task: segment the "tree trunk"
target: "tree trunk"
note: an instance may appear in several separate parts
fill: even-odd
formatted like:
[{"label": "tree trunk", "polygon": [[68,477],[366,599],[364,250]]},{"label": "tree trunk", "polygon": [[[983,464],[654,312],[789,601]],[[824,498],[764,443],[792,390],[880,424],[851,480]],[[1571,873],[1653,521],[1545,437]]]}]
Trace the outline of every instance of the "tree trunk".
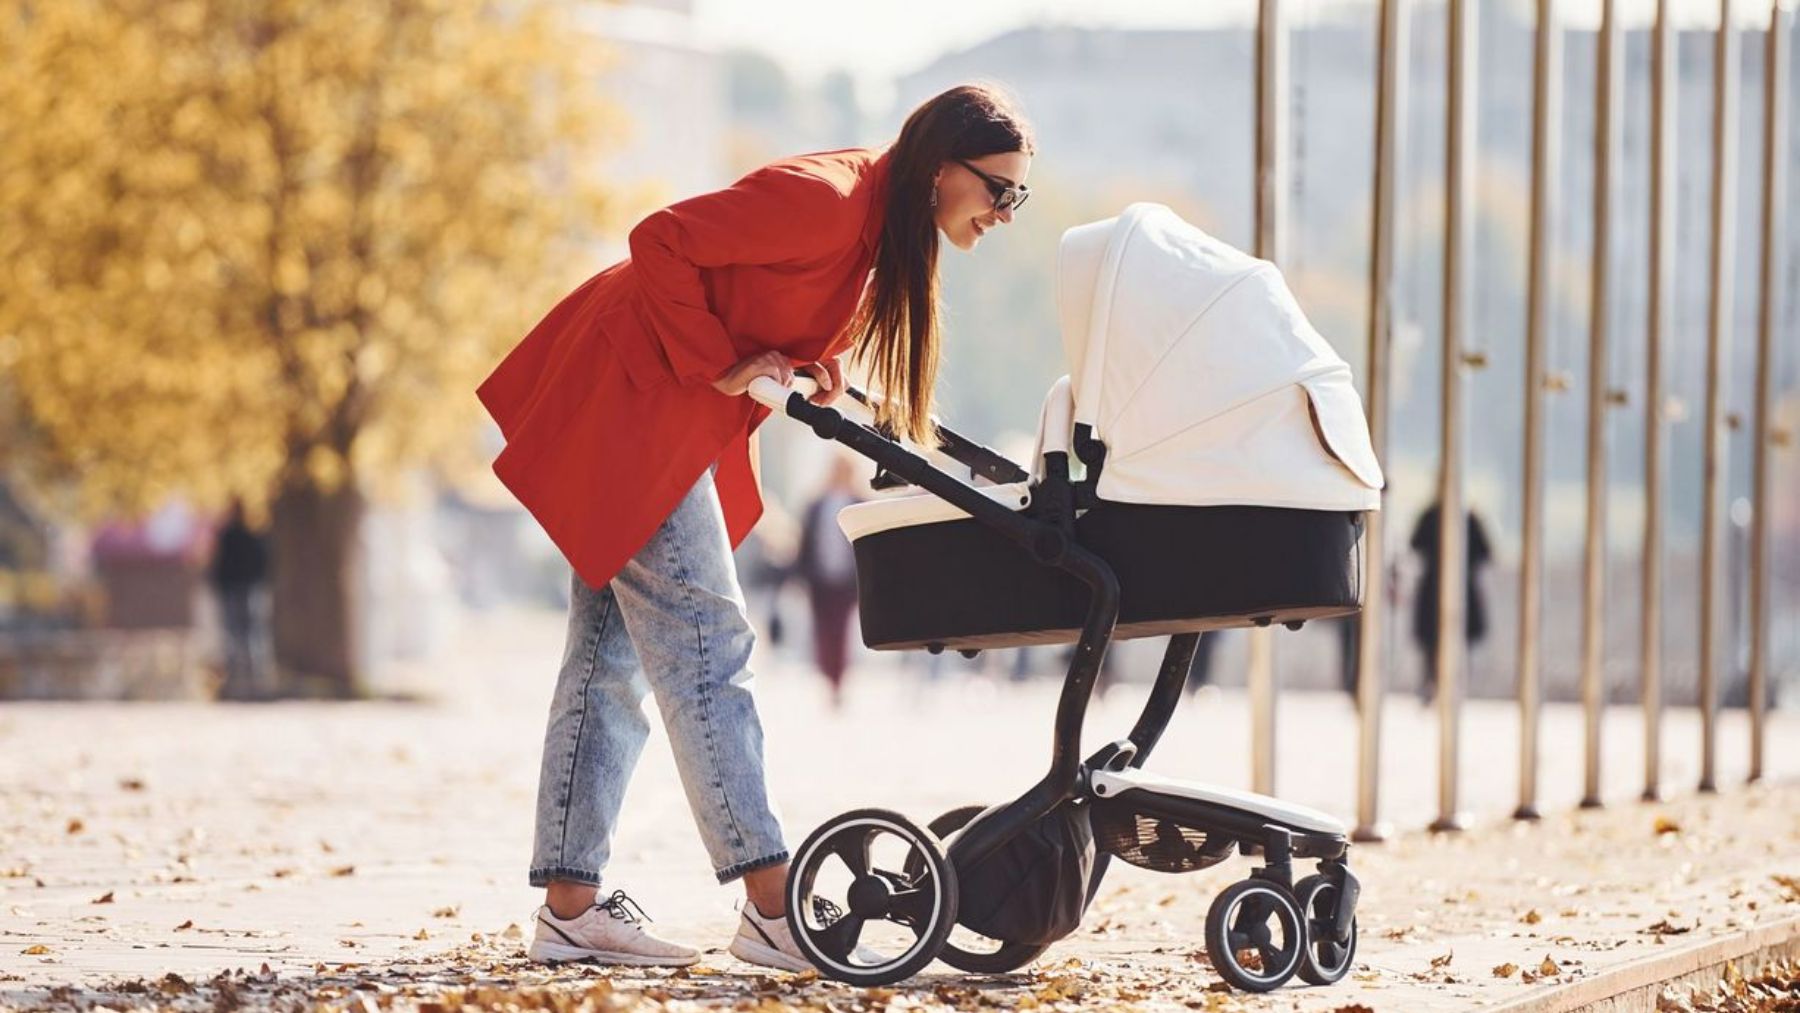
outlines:
[{"label": "tree trunk", "polygon": [[365,500],[352,482],[327,493],[302,480],[290,480],[278,495],[272,509],[272,628],[276,663],[284,691],[347,698],[357,696],[361,687],[360,659],[362,646],[361,599],[362,565],[359,535]]}]

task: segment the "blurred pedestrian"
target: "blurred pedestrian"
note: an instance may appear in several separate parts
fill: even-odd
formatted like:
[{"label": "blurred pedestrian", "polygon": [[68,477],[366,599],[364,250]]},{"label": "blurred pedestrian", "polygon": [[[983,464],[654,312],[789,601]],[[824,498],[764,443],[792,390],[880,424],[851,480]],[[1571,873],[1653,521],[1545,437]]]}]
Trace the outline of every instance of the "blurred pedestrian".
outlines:
[{"label": "blurred pedestrian", "polygon": [[789,580],[793,577],[798,536],[793,518],[775,502],[767,502],[763,518],[733,553],[746,603],[747,615],[765,615],[763,626],[770,647],[779,648],[785,643],[786,625],[782,609],[783,594]]},{"label": "blurred pedestrian", "polygon": [[269,553],[265,536],[248,526],[242,501],[234,497],[224,524],[217,531],[208,575],[219,605],[225,677],[218,694],[222,699],[254,699],[267,695],[263,665],[265,634],[262,619],[262,593],[269,574]]},{"label": "blurred pedestrian", "polygon": [[[1424,666],[1419,691],[1421,701],[1428,701],[1435,695],[1437,687],[1436,655],[1438,640],[1441,563],[1439,548],[1440,505],[1434,502],[1419,517],[1410,540],[1410,548],[1419,555],[1423,570],[1415,592],[1413,606],[1413,637],[1422,655]],[[1466,641],[1471,647],[1484,639],[1488,624],[1486,605],[1479,578],[1481,569],[1491,561],[1491,547],[1484,526],[1471,510],[1467,516],[1464,616]]]},{"label": "blurred pedestrian", "polygon": [[855,462],[841,455],[833,456],[823,489],[805,509],[794,570],[803,583],[810,604],[815,664],[829,683],[834,710],[842,706],[843,681],[849,658],[850,624],[858,603],[854,549],[836,523],[837,513],[857,501]]}]

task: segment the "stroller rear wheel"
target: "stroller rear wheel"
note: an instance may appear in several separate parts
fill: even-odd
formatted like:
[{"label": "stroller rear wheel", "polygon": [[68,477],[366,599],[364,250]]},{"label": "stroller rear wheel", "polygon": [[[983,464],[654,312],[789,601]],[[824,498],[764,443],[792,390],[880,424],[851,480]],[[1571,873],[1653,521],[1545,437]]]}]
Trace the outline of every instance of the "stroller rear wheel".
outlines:
[{"label": "stroller rear wheel", "polygon": [[1205,949],[1215,969],[1231,985],[1243,991],[1266,992],[1279,987],[1295,974],[1307,947],[1299,908],[1283,887],[1253,877],[1231,885],[1217,896],[1209,909],[1205,926]]},{"label": "stroller rear wheel", "polygon": [[936,958],[956,920],[957,885],[954,871],[937,836],[892,811],[863,808],[834,817],[812,833],[794,855],[787,890],[788,921],[795,940],[804,955],[827,977],[858,986],[886,985],[908,978]]},{"label": "stroller rear wheel", "polygon": [[[940,951],[939,958],[956,969],[971,973],[1000,974],[1013,971],[1028,964],[1047,949],[1049,945],[993,940],[965,928],[964,933],[991,944],[980,948],[967,948],[947,939]],[[979,805],[970,805],[950,810],[930,822],[929,829],[941,840],[946,840],[987,808]]]},{"label": "stroller rear wheel", "polygon": [[1306,942],[1297,972],[1302,980],[1315,985],[1329,985],[1341,980],[1352,966],[1357,946],[1357,924],[1352,918],[1348,940],[1340,943],[1333,937],[1339,888],[1329,877],[1315,873],[1302,879],[1295,886],[1295,898],[1304,918]]}]

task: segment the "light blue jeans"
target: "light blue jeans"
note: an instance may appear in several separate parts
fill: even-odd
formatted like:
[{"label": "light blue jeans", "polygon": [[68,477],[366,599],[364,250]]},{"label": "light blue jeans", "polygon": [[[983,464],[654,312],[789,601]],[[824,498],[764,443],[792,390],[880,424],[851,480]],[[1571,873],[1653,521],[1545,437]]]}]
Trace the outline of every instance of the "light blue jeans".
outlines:
[{"label": "light blue jeans", "polygon": [[607,586],[595,590],[574,576],[566,646],[553,697],[540,770],[530,884],[539,887],[556,880],[598,885],[609,857],[622,797],[650,729],[642,703],[647,690],[655,695],[690,807],[720,883],[787,860],[781,827],[765,785],[762,729],[751,691],[748,663],[756,636],[749,621],[711,471],[704,473],[648,541]]}]

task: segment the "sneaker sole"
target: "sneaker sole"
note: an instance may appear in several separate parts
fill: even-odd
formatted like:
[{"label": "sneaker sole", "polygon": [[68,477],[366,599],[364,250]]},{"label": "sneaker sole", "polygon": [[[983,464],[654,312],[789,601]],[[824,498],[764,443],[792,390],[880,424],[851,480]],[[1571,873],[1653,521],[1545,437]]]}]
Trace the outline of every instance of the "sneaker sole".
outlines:
[{"label": "sneaker sole", "polygon": [[535,939],[528,950],[528,956],[535,961],[546,963],[583,962],[636,966],[691,966],[699,961],[698,953],[686,956],[662,956],[593,950]]},{"label": "sneaker sole", "polygon": [[745,962],[792,972],[802,972],[816,970],[815,966],[801,957],[794,956],[754,940],[741,936],[736,937],[727,952]]}]

